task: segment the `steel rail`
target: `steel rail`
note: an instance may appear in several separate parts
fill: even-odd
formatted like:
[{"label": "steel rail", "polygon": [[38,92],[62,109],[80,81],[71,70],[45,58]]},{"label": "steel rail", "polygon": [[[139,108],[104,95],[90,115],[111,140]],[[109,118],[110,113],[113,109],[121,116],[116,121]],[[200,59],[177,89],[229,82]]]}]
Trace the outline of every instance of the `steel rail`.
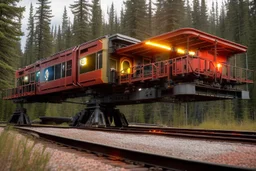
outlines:
[{"label": "steel rail", "polygon": [[29,130],[25,128],[15,127],[17,129],[23,132],[37,134],[41,138],[52,141],[75,148],[100,153],[104,155],[117,157],[121,159],[127,159],[132,161],[141,162],[147,166],[155,166],[166,169],[184,170],[188,171],[192,170],[203,171],[207,170],[208,171],[224,171],[228,170],[231,171],[252,170],[254,169],[235,167],[237,166],[222,165],[205,162],[202,162],[193,160],[189,160],[160,155],[147,153],[138,151],[119,148],[100,144],[72,139],[44,133],[33,130]]},{"label": "steel rail", "polygon": [[96,128],[95,128],[82,127],[77,129],[81,129],[90,130],[96,131],[100,131],[113,132],[123,133],[140,134],[148,134],[153,135],[166,136],[184,138],[191,138],[202,139],[219,140],[224,141],[241,142],[252,143],[256,143],[256,135],[252,134],[253,135],[246,135],[234,133],[233,132],[230,134],[226,133],[222,133],[211,131],[213,132],[207,131],[197,131],[199,130],[194,131],[190,130],[191,131],[183,130],[176,130],[157,128],[150,128],[138,127],[132,128],[134,127],[118,128],[114,127],[100,128]]}]

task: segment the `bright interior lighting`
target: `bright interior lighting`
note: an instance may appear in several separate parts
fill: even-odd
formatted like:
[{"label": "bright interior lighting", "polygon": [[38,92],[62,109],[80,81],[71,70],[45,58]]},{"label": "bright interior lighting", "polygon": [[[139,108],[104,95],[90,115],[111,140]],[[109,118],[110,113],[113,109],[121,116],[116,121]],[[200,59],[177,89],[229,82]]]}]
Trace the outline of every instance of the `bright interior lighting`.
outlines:
[{"label": "bright interior lighting", "polygon": [[181,54],[185,54],[185,50],[178,48],[177,51],[177,53]]},{"label": "bright interior lighting", "polygon": [[131,73],[131,69],[129,67],[127,70],[128,75],[129,74]]},{"label": "bright interior lighting", "polygon": [[39,77],[40,75],[40,71],[38,71],[36,75],[36,77]]},{"label": "bright interior lighting", "polygon": [[189,51],[189,55],[194,56],[195,54],[195,52],[191,51]]},{"label": "bright interior lighting", "polygon": [[87,58],[85,57],[80,59],[80,64],[81,66],[85,66],[87,63]]},{"label": "bright interior lighting", "polygon": [[44,76],[46,81],[48,81],[50,74],[48,70],[49,69],[46,69],[45,74]]},{"label": "bright interior lighting", "polygon": [[149,45],[160,48],[165,49],[170,51],[171,49],[171,47],[164,45],[152,42],[148,41],[144,44]]},{"label": "bright interior lighting", "polygon": [[28,80],[28,76],[25,76],[24,78],[24,82],[27,82]]},{"label": "bright interior lighting", "polygon": [[138,91],[141,91],[142,89],[143,88],[139,88]]}]

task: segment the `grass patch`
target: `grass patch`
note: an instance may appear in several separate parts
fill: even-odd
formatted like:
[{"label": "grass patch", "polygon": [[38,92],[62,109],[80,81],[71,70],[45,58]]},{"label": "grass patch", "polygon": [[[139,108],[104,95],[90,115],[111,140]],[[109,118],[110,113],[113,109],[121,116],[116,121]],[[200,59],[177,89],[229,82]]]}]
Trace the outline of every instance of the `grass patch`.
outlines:
[{"label": "grass patch", "polygon": [[197,128],[212,129],[216,129],[233,130],[241,130],[256,131],[256,122],[250,121],[234,122],[226,123],[222,123],[218,121],[205,121],[197,126],[189,125],[184,127],[193,128]]},{"label": "grass patch", "polygon": [[45,147],[41,148],[35,148],[36,142],[27,138],[22,137],[20,138],[16,136],[19,135],[12,130],[6,130],[1,133],[0,138],[0,170],[3,171],[8,170],[14,171],[18,170],[27,171],[32,171],[36,170],[39,171],[43,171],[47,170],[47,165],[50,159],[50,154],[46,152],[45,151]]}]

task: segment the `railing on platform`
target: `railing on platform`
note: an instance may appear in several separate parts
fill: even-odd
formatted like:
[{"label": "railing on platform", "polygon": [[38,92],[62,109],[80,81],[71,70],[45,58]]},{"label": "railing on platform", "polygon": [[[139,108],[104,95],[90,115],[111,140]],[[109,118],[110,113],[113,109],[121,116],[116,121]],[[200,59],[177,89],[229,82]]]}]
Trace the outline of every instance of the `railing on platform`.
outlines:
[{"label": "railing on platform", "polygon": [[17,87],[17,88],[8,89],[3,91],[3,99],[12,99],[22,97],[34,95],[36,90],[36,85],[35,83],[31,83],[26,85],[25,85]]},{"label": "railing on platform", "polygon": [[148,64],[144,65],[135,66],[121,71],[119,79],[120,83],[129,83],[148,80],[159,79],[165,77],[169,78],[174,79],[178,76],[181,76],[192,73],[198,76],[202,75],[214,79],[231,81],[241,83],[253,83],[253,70],[243,68],[229,65],[224,63],[219,63],[219,66],[213,61],[204,58],[192,56],[183,56],[171,59]]}]

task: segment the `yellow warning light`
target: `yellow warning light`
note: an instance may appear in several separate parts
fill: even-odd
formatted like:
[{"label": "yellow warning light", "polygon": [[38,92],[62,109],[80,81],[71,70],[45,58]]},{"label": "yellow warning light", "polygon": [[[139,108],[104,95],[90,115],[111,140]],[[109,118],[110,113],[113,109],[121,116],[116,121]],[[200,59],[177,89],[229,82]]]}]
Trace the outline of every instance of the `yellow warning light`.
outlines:
[{"label": "yellow warning light", "polygon": [[164,45],[152,42],[148,41],[144,44],[149,45],[160,48],[170,51],[172,50],[171,47]]},{"label": "yellow warning light", "polygon": [[87,63],[87,58],[85,57],[80,59],[80,64],[81,66],[85,66]]},{"label": "yellow warning light", "polygon": [[194,56],[195,56],[195,52],[193,51],[189,51],[189,55]]},{"label": "yellow warning light", "polygon": [[185,54],[185,50],[178,48],[177,51],[177,53],[181,54]]}]

